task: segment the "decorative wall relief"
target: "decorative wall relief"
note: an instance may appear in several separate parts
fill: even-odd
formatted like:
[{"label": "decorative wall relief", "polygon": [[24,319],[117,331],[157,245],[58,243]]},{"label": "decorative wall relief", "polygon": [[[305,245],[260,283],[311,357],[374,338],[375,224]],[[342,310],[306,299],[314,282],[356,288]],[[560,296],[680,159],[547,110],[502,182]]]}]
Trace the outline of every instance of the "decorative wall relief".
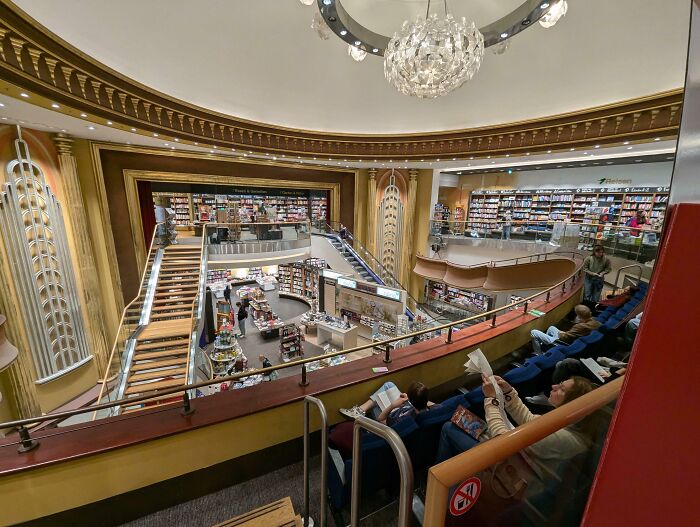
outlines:
[{"label": "decorative wall relief", "polygon": [[383,177],[379,182],[378,200],[379,200],[376,237],[377,241],[377,257],[386,270],[396,277],[401,269],[403,233],[405,220],[404,215],[405,187],[402,175],[392,168],[387,177]]},{"label": "decorative wall relief", "polygon": [[27,143],[21,139],[21,129],[17,127],[18,138],[14,143],[18,159],[9,162],[6,168],[6,182],[0,195],[0,225],[4,248],[13,270],[23,320],[29,340],[38,382],[45,382],[79,366],[91,359],[77,297],[77,287],[69,253],[61,205],[47,184],[41,168],[32,162]]}]

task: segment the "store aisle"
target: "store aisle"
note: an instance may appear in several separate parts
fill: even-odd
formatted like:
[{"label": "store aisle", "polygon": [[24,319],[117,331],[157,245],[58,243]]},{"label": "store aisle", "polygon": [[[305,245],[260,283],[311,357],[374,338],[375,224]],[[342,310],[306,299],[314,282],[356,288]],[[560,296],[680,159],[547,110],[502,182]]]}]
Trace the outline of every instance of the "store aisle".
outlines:
[{"label": "store aisle", "polygon": [[[246,321],[246,338],[239,339],[239,343],[249,362],[249,367],[261,367],[258,356],[264,354],[274,366],[282,362],[279,352],[280,341],[278,337],[266,339],[261,334],[252,321],[252,315]],[[277,290],[265,292],[271,309],[286,323],[299,323],[301,315],[309,311],[309,306],[301,301],[285,298],[280,298]],[[308,341],[303,341],[304,358],[319,356],[323,353],[323,349]],[[301,367],[292,367],[279,372],[281,377],[300,375]],[[232,289],[232,304],[240,300],[236,289]],[[236,320],[235,333],[238,334],[238,324]]]}]

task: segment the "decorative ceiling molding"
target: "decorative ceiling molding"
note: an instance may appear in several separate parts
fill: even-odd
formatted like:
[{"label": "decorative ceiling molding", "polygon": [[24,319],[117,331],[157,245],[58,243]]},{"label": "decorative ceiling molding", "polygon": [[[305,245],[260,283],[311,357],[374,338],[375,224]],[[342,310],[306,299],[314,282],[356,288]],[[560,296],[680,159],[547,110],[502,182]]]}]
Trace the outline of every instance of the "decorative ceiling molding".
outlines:
[{"label": "decorative ceiling molding", "polygon": [[656,137],[670,138],[677,135],[680,121],[683,91],[679,89],[646,97],[539,119],[480,128],[418,134],[390,135],[339,134],[292,129],[231,117],[175,99],[128,78],[87,56],[36,22],[8,0],[0,0],[0,71],[4,80],[60,104],[113,122],[115,126],[187,141],[264,153],[352,160],[402,160],[411,161],[524,154],[598,144],[618,143],[622,141],[646,141]]}]

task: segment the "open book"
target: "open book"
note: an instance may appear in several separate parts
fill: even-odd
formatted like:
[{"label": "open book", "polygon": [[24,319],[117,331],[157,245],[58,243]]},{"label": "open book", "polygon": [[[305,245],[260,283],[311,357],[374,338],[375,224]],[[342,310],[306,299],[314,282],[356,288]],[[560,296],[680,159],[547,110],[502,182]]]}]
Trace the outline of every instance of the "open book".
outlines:
[{"label": "open book", "polygon": [[372,395],[371,398],[379,407],[381,411],[383,411],[390,406],[392,402],[396,400],[400,397],[401,393],[396,386],[392,385],[386,389],[385,387],[380,391]]}]

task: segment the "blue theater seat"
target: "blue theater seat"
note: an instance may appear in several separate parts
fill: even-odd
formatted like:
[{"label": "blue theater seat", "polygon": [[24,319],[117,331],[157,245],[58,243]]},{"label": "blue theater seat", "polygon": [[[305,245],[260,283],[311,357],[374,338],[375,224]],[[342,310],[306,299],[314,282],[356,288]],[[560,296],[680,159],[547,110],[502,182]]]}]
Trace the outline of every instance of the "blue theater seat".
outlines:
[{"label": "blue theater seat", "polygon": [[469,404],[464,395],[460,394],[444,401],[442,403],[434,405],[427,410],[419,413],[415,419],[418,429],[413,446],[409,451],[415,472],[419,471],[432,465],[434,462],[440,439],[441,430],[444,423],[450,420],[456,409],[459,405],[469,409]]},{"label": "blue theater seat", "polygon": [[585,349],[582,354],[589,357],[594,357],[598,355],[601,350],[604,336],[604,334],[599,331],[594,331],[587,335],[579,338],[580,341],[585,344]]},{"label": "blue theater seat", "polygon": [[533,363],[541,370],[541,374],[539,375],[537,380],[538,384],[538,393],[547,389],[551,384],[551,377],[557,363],[567,357],[561,351],[565,346],[556,346],[545,353],[541,355],[532,357],[527,360],[525,364]]},{"label": "blue theater seat", "polygon": [[465,393],[465,398],[468,402],[470,406],[470,411],[477,415],[483,419],[485,414],[484,413],[483,402],[485,397],[481,386],[478,386],[466,394]]},{"label": "blue theater seat", "polygon": [[530,396],[539,393],[539,377],[543,371],[534,363],[530,362],[526,362],[526,364],[520,367],[512,369],[502,376],[521,396]]},{"label": "blue theater seat", "polygon": [[565,346],[558,347],[560,352],[565,355],[566,358],[575,358],[579,356],[586,348],[586,344],[579,338],[569,345]]}]

